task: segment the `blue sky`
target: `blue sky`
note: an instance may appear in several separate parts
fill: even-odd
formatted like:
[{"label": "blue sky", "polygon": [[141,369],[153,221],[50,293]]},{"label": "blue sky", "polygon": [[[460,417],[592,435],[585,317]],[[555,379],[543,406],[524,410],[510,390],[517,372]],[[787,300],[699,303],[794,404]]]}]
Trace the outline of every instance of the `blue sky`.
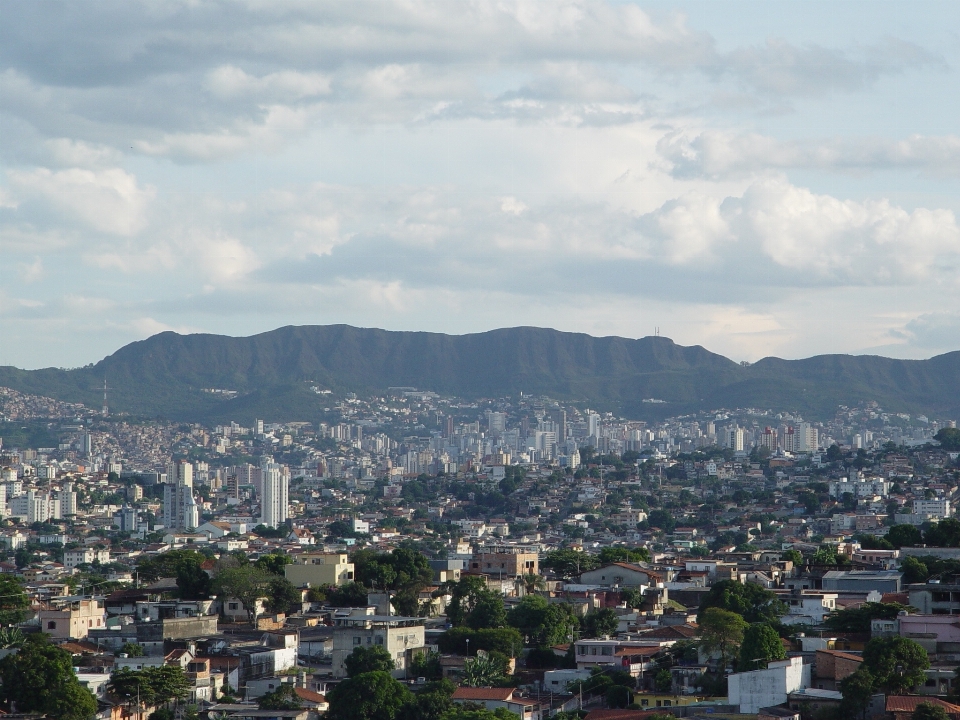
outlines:
[{"label": "blue sky", "polygon": [[0,7],[0,246],[0,363],[29,367],[82,365],[161,330],[247,335],[289,324],[348,323],[361,326],[463,333],[521,324],[635,337],[655,332],[742,360],[848,351],[921,358],[960,348],[960,128],[958,11],[954,3],[834,2],[408,2],[4,3]]}]

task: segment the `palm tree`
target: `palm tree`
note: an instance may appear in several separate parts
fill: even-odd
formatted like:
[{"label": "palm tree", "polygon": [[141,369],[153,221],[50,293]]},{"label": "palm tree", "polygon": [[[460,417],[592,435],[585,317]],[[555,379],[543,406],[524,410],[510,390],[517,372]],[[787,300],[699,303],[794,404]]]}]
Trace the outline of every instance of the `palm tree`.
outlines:
[{"label": "palm tree", "polygon": [[474,687],[489,687],[504,679],[506,669],[498,658],[491,657],[485,652],[472,658],[468,658],[464,663],[464,673],[463,678],[466,685]]},{"label": "palm tree", "polygon": [[546,583],[543,577],[537,574],[530,572],[532,573],[525,574],[522,578],[524,589],[527,594],[531,594],[537,591],[541,591],[546,589]]}]

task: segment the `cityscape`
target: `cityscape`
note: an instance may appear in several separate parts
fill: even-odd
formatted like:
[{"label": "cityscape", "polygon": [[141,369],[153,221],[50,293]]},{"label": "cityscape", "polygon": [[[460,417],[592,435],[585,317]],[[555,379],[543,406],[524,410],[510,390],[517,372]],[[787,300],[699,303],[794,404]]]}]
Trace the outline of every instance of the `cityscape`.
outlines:
[{"label": "cityscape", "polygon": [[811,2],[717,0],[0,0],[0,720],[960,720],[960,4],[943,0]]},{"label": "cityscape", "polygon": [[[1,692],[11,707],[50,717],[159,718],[589,718],[717,715],[827,719],[833,713],[910,714],[923,702],[954,712],[954,616],[960,613],[960,532],[960,433],[954,420],[887,412],[873,401],[816,422],[776,409],[735,408],[645,423],[537,395],[471,401],[405,386],[369,398],[317,389],[325,404],[322,420],[287,422],[258,419],[213,426],[140,419],[38,396],[0,388],[0,481],[4,646],[17,651],[0,661]],[[22,663],[53,662],[54,652],[67,659],[55,692],[31,685]]]}]

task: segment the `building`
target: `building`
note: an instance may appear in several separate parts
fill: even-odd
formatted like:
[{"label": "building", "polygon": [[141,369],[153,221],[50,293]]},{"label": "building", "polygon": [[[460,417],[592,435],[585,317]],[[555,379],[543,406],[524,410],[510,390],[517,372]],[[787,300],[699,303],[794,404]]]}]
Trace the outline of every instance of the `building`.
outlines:
[{"label": "building", "polygon": [[617,562],[602,566],[594,570],[581,573],[580,578],[580,584],[588,585],[634,587],[656,585],[662,578],[658,574],[639,565],[628,563]]},{"label": "building", "polygon": [[105,549],[87,548],[80,548],[82,549],[64,550],[64,566],[68,569],[72,569],[83,564],[91,564],[95,562],[102,564],[106,564],[110,562],[110,555],[109,550]]},{"label": "building", "polygon": [[505,578],[511,578],[531,574],[539,574],[539,554],[535,552],[527,552],[523,549],[517,548],[504,547],[496,548],[496,552],[482,552],[474,554],[469,563],[470,572],[479,573]]},{"label": "building", "polygon": [[514,697],[517,690],[513,688],[484,688],[458,687],[451,698],[455,703],[473,703],[481,705],[486,709],[492,712],[499,708],[503,708],[516,715],[522,720],[540,720],[539,706],[532,701]]},{"label": "building", "polygon": [[901,591],[902,575],[899,571],[850,570],[852,571],[829,571],[823,575],[821,588],[825,591],[867,593],[874,591],[881,593],[897,593]]},{"label": "building", "polygon": [[310,586],[317,587],[326,585],[337,586],[350,582],[354,579],[354,565],[350,562],[347,553],[303,553],[293,556],[295,563],[284,566],[285,578],[298,587]]},{"label": "building", "polygon": [[105,627],[105,611],[99,600],[69,597],[51,599],[49,609],[40,609],[38,616],[41,630],[52,637],[59,639],[85,639],[91,630],[98,630]]},{"label": "building", "polygon": [[920,515],[925,515],[942,519],[949,517],[951,512],[950,501],[944,498],[930,500],[922,499],[917,499],[913,501],[913,513]]},{"label": "building", "polygon": [[193,467],[191,463],[183,461],[168,464],[166,483],[164,487],[164,526],[168,529],[195,529],[199,524],[199,510],[193,495]]},{"label": "building", "polygon": [[285,523],[288,517],[288,488],[289,482],[282,472],[280,466],[271,462],[265,462],[262,471],[261,523],[268,527],[275,528]]},{"label": "building", "polygon": [[335,618],[334,623],[332,662],[334,678],[346,678],[345,658],[357,647],[382,646],[394,660],[395,668],[392,674],[399,679],[405,677],[415,653],[422,653],[425,646],[424,618],[360,614],[366,610],[356,609],[357,614]]},{"label": "building", "polygon": [[811,677],[810,665],[804,665],[801,657],[795,657],[782,661],[769,662],[768,668],[752,671],[728,675],[728,695],[730,704],[739,706],[739,712],[743,714],[757,714],[760,708],[786,704],[789,694],[810,686]]},{"label": "building", "polygon": [[857,671],[862,663],[862,657],[841,651],[825,649],[818,649],[815,656],[814,669],[814,678],[813,682],[816,688],[822,690],[838,690],[840,681]]}]

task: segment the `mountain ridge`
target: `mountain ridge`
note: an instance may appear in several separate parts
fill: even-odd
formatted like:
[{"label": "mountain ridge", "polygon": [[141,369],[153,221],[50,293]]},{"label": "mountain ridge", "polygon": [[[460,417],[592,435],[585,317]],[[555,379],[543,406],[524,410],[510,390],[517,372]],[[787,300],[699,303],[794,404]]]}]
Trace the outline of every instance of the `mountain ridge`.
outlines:
[{"label": "mountain ridge", "polygon": [[[888,410],[951,417],[960,416],[960,350],[921,361],[835,354],[792,360],[770,357],[745,366],[698,345],[682,346],[665,337],[628,338],[571,333],[537,327],[515,327],[461,335],[359,328],[343,325],[287,326],[245,337],[165,332],[123,346],[94,365],[70,370],[51,368],[34,370],[0,367],[0,386],[99,407],[104,379],[108,382],[111,409],[134,414],[197,421],[238,419],[249,414],[285,421],[316,417],[324,401],[308,387],[312,383],[339,392],[380,393],[394,386],[411,386],[466,398],[495,397],[525,393],[584,403],[639,418],[652,418],[723,407],[755,407],[794,410],[812,417],[831,417],[838,406],[874,399]],[[224,399],[210,389],[236,390],[236,398]],[[665,403],[643,402],[655,398]]]}]

